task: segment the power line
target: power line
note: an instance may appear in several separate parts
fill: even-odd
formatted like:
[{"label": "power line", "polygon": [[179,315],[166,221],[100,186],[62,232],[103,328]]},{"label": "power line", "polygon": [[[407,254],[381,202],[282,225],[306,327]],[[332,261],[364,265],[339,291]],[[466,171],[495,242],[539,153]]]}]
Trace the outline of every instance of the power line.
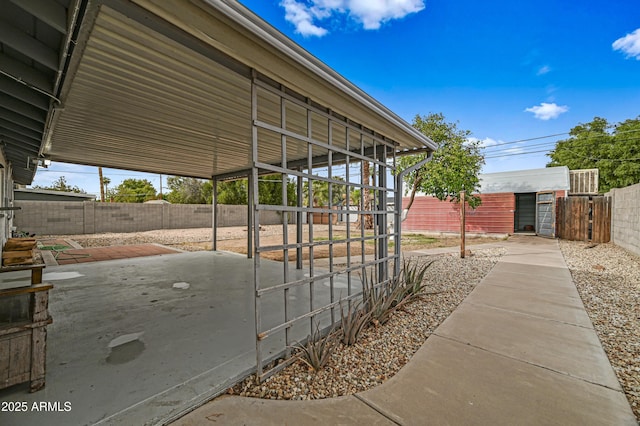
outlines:
[{"label": "power line", "polygon": [[547,150],[537,150],[535,151],[522,152],[516,153],[500,154],[492,156],[488,156],[484,158],[486,159],[500,158],[520,155],[527,155],[532,154],[546,152],[550,152]]},{"label": "power line", "polygon": [[[640,158],[599,158],[587,156],[578,153],[568,147],[563,147],[563,149],[571,152],[575,155],[580,157],[586,159],[593,161],[639,161]],[[518,155],[523,155],[539,153],[544,152],[553,152],[553,150],[536,150],[532,151],[526,151],[514,153],[508,153],[500,154],[499,151],[492,153],[493,155],[485,156],[485,159],[501,158],[506,157]],[[636,138],[631,138],[619,140],[619,142],[636,141],[640,141],[640,137]],[[577,142],[582,141],[582,139],[574,141]],[[536,144],[539,145],[545,145],[543,144]]]},{"label": "power line", "polygon": [[[570,134],[570,132],[563,132],[565,133],[560,133],[543,136],[529,138],[506,142],[497,143],[489,146],[484,146],[480,149],[490,149],[504,145],[508,145],[542,139],[564,135]],[[568,142],[571,141],[579,141],[595,139],[600,137],[607,136],[617,136],[622,134],[640,132],[640,129],[632,129],[630,130],[620,131],[613,134],[595,134],[595,135],[586,137],[586,138],[572,139],[564,140]],[[556,143],[560,141],[556,141],[554,142],[545,142],[548,143]],[[619,140],[620,141],[626,141],[629,139]],[[611,128],[616,126],[607,126]]]},{"label": "power line", "polygon": [[565,133],[560,133],[543,136],[536,137],[506,142],[503,142],[480,148],[485,149],[496,147],[499,146],[514,144],[536,140],[544,139],[557,136],[569,134],[569,132],[563,132]]},{"label": "power line", "polygon": [[[496,154],[502,152],[507,152],[511,150],[518,149],[524,149],[525,147],[519,148],[521,147],[511,147],[507,148],[500,148],[492,152],[487,154],[491,155]],[[555,142],[542,142],[544,143],[533,144],[526,147],[528,149],[536,147],[548,146],[549,145],[557,143]]]}]

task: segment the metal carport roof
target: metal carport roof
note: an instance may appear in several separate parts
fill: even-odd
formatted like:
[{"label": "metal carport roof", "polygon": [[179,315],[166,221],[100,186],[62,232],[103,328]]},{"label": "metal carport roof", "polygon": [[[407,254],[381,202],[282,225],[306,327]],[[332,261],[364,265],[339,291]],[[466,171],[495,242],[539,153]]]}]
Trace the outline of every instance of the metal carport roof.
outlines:
[{"label": "metal carport roof", "polygon": [[[252,72],[263,83],[282,89],[336,119],[367,130],[375,138],[393,142],[399,150],[436,149],[433,143],[392,112],[235,1],[179,0],[0,0],[1,9],[9,11],[4,17],[16,22],[1,29],[0,132],[6,156],[14,165],[14,179],[19,183],[30,183],[35,171],[25,169],[28,159],[42,156],[57,161],[204,178],[251,168],[251,82]],[[279,140],[261,140],[262,162],[278,158]],[[289,161],[302,159],[307,155],[293,151],[287,154]],[[268,116],[268,95],[262,103],[267,109],[258,113]],[[314,118],[320,125],[323,119],[318,116]]]},{"label": "metal carport roof", "polygon": [[6,159],[12,166],[14,182],[26,185],[32,181],[36,168],[32,161],[37,161],[50,109],[56,101],[56,94],[62,81],[66,55],[69,51],[71,34],[68,30],[72,25],[78,10],[69,8],[70,0],[0,0],[0,146]]}]

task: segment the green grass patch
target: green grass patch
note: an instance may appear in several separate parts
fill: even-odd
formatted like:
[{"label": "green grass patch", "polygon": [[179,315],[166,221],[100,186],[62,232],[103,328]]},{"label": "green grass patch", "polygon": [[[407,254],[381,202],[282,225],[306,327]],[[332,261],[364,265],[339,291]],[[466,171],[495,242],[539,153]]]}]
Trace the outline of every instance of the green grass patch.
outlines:
[{"label": "green grass patch", "polygon": [[438,239],[433,237],[429,237],[422,234],[402,234],[402,244],[430,244],[437,243]]},{"label": "green grass patch", "polygon": [[[313,241],[316,242],[324,241],[328,241],[331,239],[327,236],[319,236],[315,237],[315,235]],[[333,240],[342,240],[346,239],[346,236],[344,235],[334,234],[333,236]]]},{"label": "green grass patch", "polygon": [[71,246],[63,245],[52,245],[48,246],[44,246],[38,247],[40,250],[51,251],[60,251],[67,250],[72,248]]}]

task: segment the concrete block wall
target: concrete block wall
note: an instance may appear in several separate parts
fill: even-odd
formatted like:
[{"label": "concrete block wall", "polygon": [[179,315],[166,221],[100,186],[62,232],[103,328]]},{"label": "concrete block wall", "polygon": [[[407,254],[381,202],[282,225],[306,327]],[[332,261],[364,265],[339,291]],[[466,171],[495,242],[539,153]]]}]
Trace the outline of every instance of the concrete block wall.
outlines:
[{"label": "concrete block wall", "polygon": [[219,227],[232,226],[247,226],[248,220],[247,206],[227,205],[217,205],[218,221]]},{"label": "concrete block wall", "polygon": [[163,206],[159,204],[116,203],[95,203],[95,220],[94,233],[115,232],[139,232],[163,228]]},{"label": "concrete block wall", "polygon": [[[14,225],[18,230],[41,235],[55,235],[86,234],[110,232],[138,232],[159,229],[212,228],[212,205],[155,204],[80,202],[31,201],[15,201],[15,205],[22,208],[15,215]],[[218,205],[219,227],[238,226],[247,226],[247,206]],[[266,225],[283,223],[280,212],[263,211],[261,215],[261,223]]]},{"label": "concrete block wall", "polygon": [[612,241],[616,244],[640,256],[640,183],[624,188],[615,188],[605,195],[612,197],[612,218],[611,231]]},{"label": "concrete block wall", "polygon": [[22,201],[14,201],[14,206],[22,208],[14,213],[14,225],[18,231],[23,231],[39,235],[46,234],[81,234],[85,232],[85,208],[84,203],[80,202]]},{"label": "concrete block wall", "polygon": [[[220,227],[235,226],[247,226],[248,222],[247,206],[229,205],[218,205],[218,215]],[[260,211],[260,224],[265,225],[282,224],[282,213],[275,211]],[[295,215],[291,214],[288,219],[288,224],[295,224]]]},{"label": "concrete block wall", "polygon": [[[166,224],[162,227],[165,229],[201,228],[208,227],[212,227],[212,213],[213,209],[212,205],[201,205],[175,204],[170,205],[166,204],[162,206],[165,212]],[[241,210],[246,213],[246,207]],[[235,206],[239,208],[244,206]]]}]

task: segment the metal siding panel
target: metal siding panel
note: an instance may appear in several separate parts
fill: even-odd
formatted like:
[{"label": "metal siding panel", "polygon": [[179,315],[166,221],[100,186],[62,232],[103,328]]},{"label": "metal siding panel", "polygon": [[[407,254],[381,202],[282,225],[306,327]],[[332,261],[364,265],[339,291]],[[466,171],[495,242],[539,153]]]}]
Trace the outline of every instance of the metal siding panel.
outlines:
[{"label": "metal siding panel", "polygon": [[568,190],[570,186],[569,183],[569,172],[568,167],[558,167],[524,170],[483,174],[479,175],[481,186],[479,193],[525,193],[538,192],[548,190]]},{"label": "metal siding panel", "polygon": [[[45,148],[45,153],[55,160],[159,173],[204,177],[247,169],[251,165],[250,150],[251,125],[249,80],[192,49],[152,29],[159,27],[125,16],[103,4],[98,12],[78,66],[65,91],[64,108],[59,111],[52,135]],[[169,3],[140,1],[138,4],[206,43],[250,65],[247,55],[267,56],[258,69],[268,72],[271,62],[288,71],[277,77],[295,90],[300,89],[294,82],[309,78],[309,70],[290,64],[274,46],[264,49],[254,36],[230,24],[227,16],[212,16],[210,10],[203,14],[201,9],[182,3],[179,9],[164,9]],[[337,111],[353,112],[350,117],[369,127],[380,125],[369,103],[357,103],[354,98],[316,76],[305,89],[321,102]],[[259,162],[279,163],[281,158],[279,138],[262,131]],[[259,118],[267,123],[280,125],[279,100],[261,92]],[[287,129],[307,134],[306,115],[301,107],[288,105]],[[314,113],[312,135],[325,143],[328,138],[328,120]],[[296,148],[287,152],[288,161],[304,159],[307,153],[297,148],[303,144],[295,144]],[[378,130],[393,137],[400,129],[385,121]],[[232,52],[223,40],[234,40]],[[248,51],[241,49],[247,42],[253,47]],[[374,143],[368,139],[364,146],[370,146]],[[332,93],[325,99],[327,90]]]},{"label": "metal siding panel", "polygon": [[[460,227],[460,212],[457,204],[446,201],[441,201],[434,197],[418,196],[415,200],[407,219],[402,225],[404,231],[418,231],[452,233],[459,233]],[[483,201],[481,206],[474,210],[468,209],[466,220],[466,228],[468,232],[479,233],[497,233],[501,234],[513,232],[513,210],[515,206],[515,197],[511,192],[502,194],[479,194]],[[410,198],[406,197],[402,199],[405,206]]]},{"label": "metal siding panel", "polygon": [[248,80],[170,40],[128,20],[110,9],[102,7],[67,99],[67,106],[60,116],[49,153],[52,159],[60,158],[68,161],[91,164],[107,164],[112,167],[190,176],[207,177],[223,172],[244,169],[249,166],[250,112],[250,85]]},{"label": "metal siding panel", "polygon": [[271,78],[277,81],[285,82],[288,87],[318,102],[347,117],[397,141],[403,149],[422,148],[428,144],[435,148],[434,144],[392,112],[334,71],[287,38],[237,2],[207,2],[196,1],[187,5],[177,0],[137,0],[138,4],[150,10],[188,32]]},{"label": "metal siding panel", "polygon": [[547,237],[555,237],[555,192],[541,192],[536,194],[536,231],[537,235]]}]

